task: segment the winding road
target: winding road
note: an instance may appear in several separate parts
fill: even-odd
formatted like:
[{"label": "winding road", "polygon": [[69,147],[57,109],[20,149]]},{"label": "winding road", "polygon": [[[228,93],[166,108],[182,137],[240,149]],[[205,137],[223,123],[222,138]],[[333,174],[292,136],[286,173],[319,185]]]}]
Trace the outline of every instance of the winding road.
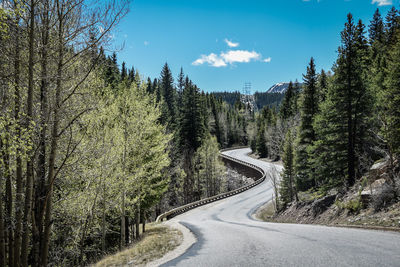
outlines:
[{"label": "winding road", "polygon": [[[193,232],[198,240],[183,255],[161,266],[301,266],[400,266],[400,233],[308,225],[267,223],[255,220],[250,215],[260,206],[271,199],[273,192],[272,186],[267,176],[266,180],[259,185],[243,193],[192,210],[171,219],[182,224]],[[280,171],[282,167],[246,156],[251,150],[246,148],[222,152],[230,156],[259,166],[266,172]]]}]

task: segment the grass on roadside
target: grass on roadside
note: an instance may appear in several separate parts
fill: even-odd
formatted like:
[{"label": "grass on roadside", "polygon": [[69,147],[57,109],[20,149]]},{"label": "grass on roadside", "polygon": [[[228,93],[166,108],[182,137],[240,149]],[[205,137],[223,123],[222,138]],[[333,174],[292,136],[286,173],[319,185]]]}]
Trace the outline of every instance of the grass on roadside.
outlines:
[{"label": "grass on roadside", "polygon": [[275,209],[273,201],[269,201],[258,209],[256,212],[255,217],[263,221],[268,221],[271,217],[275,215]]},{"label": "grass on roadside", "polygon": [[146,232],[139,241],[136,242],[126,249],[113,255],[108,256],[92,266],[94,267],[113,266],[143,266],[152,261],[160,258],[170,251],[174,249],[181,244],[183,238],[181,232],[161,224],[149,224]]}]

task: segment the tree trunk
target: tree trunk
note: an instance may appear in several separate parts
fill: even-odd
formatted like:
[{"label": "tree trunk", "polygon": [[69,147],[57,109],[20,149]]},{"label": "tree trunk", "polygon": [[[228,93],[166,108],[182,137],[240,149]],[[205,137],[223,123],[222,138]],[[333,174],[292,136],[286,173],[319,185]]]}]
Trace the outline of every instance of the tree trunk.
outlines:
[{"label": "tree trunk", "polygon": [[129,225],[129,217],[127,216],[125,216],[125,244],[129,244],[130,243],[130,239],[128,238],[130,238],[129,227],[130,223]]},{"label": "tree trunk", "polygon": [[64,54],[64,38],[63,40],[64,25],[63,16],[59,17],[58,34],[58,56],[56,85],[55,104],[53,112],[53,123],[51,137],[51,144],[50,149],[48,171],[49,169],[48,179],[46,187],[47,188],[45,204],[46,209],[44,225],[44,233],[42,238],[41,255],[41,265],[47,266],[50,237],[52,223],[51,221],[52,205],[52,201],[53,185],[55,177],[55,163],[57,155],[59,115],[60,110],[62,83],[63,62]]},{"label": "tree trunk", "polygon": [[[103,169],[103,165],[105,164],[104,160],[103,163],[101,166],[102,187],[102,221],[101,225],[102,237],[101,243],[102,245],[102,252],[104,253],[106,250],[106,186],[105,175]],[[102,150],[104,151],[105,141],[105,135],[103,132],[102,146]]]},{"label": "tree trunk", "polygon": [[[0,169],[0,266],[6,266],[6,262],[5,241],[5,230],[4,225],[3,206],[3,180],[5,177],[5,173],[2,173]],[[0,152],[3,159],[4,159],[3,155],[4,147],[1,138],[0,139]]]},{"label": "tree trunk", "polygon": [[46,136],[47,130],[48,102],[47,98],[48,78],[48,72],[47,68],[48,62],[48,49],[47,49],[49,41],[49,3],[47,0],[44,2],[43,19],[43,26],[40,55],[41,73],[40,96],[40,119],[39,117],[40,132],[37,167],[37,176],[35,182],[35,191],[34,208],[32,218],[32,250],[33,260],[36,266],[38,266],[40,262],[41,236],[43,232],[44,201],[46,196],[45,186],[46,176]]},{"label": "tree trunk", "polygon": [[131,239],[132,241],[135,240],[135,221],[133,217],[131,227]]},{"label": "tree trunk", "polygon": [[121,219],[120,240],[120,249],[122,250],[125,246],[125,211],[125,192],[123,188],[122,192],[122,196],[121,211]]},{"label": "tree trunk", "polygon": [[135,220],[136,218],[136,224],[135,228],[136,232],[136,239],[139,239],[140,237],[140,204],[137,204],[136,216]]},{"label": "tree trunk", "polygon": [[145,233],[146,216],[144,211],[142,210],[141,216],[142,220],[142,233]]},{"label": "tree trunk", "polygon": [[[28,233],[30,217],[33,185],[33,166],[34,156],[28,157],[26,175],[26,185],[25,202],[24,209],[23,228],[21,246],[21,266],[28,266],[27,255],[28,255],[29,235]],[[34,69],[34,38],[35,8],[35,1],[31,0],[30,7],[29,47],[28,77],[28,87],[27,110],[27,117],[26,128],[29,129],[32,120],[33,110],[33,89],[34,83],[33,79]]]},{"label": "tree trunk", "polygon": [[[6,243],[6,239],[5,218],[4,209],[3,205],[8,205],[3,201],[5,200],[4,195],[3,181],[7,180],[6,174],[7,170],[5,163],[6,144],[3,144],[3,141],[0,137],[0,160],[3,160],[3,169],[0,169],[0,266],[6,266],[6,248],[5,250]],[[1,76],[0,85],[0,110],[2,114],[6,114],[7,103],[8,93],[7,87],[5,79]],[[0,56],[0,73],[5,73],[4,63],[4,58]],[[3,36],[0,33],[0,42],[4,42]],[[5,126],[5,130],[7,131],[7,126]]]},{"label": "tree trunk", "polygon": [[[7,233],[8,249],[8,262],[9,266],[13,266],[13,261],[14,249],[13,251],[14,239],[13,230],[11,226],[12,224],[13,199],[12,198],[12,184],[10,172],[10,162],[9,155],[8,152],[4,153],[4,164],[6,180],[6,217],[5,224],[9,226],[8,229]],[[6,146],[6,150],[7,152],[8,150],[8,146]]]},{"label": "tree trunk", "polygon": [[[22,189],[23,185],[22,176],[22,161],[20,153],[22,152],[18,148],[16,158],[16,192],[15,203],[16,207],[15,212],[15,221],[14,244],[14,253],[13,266],[19,266],[19,257],[21,240],[22,218],[22,211],[23,207],[22,202]],[[14,113],[15,120],[18,125],[16,132],[16,137],[18,141],[21,136],[21,128],[22,128],[20,116],[20,108],[21,103],[20,88],[20,37],[19,24],[20,18],[17,14],[15,21],[15,38],[14,71],[15,100],[15,115]]]},{"label": "tree trunk", "polygon": [[353,113],[352,102],[351,81],[348,81],[348,85],[347,114],[347,132],[348,136],[347,153],[347,162],[348,172],[347,183],[346,183],[348,188],[349,187],[353,185],[355,181],[355,162],[354,164],[355,158],[354,144],[353,139],[354,141],[353,132],[353,118],[352,111]]}]

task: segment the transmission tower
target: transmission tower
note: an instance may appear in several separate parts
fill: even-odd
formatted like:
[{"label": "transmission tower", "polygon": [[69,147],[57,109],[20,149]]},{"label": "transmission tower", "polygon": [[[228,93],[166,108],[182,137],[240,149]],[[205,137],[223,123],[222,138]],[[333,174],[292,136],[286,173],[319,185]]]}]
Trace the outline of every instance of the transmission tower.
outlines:
[{"label": "transmission tower", "polygon": [[243,95],[251,95],[251,84],[250,82],[246,82],[244,85],[243,90]]},{"label": "transmission tower", "polygon": [[252,95],[251,83],[250,82],[246,82],[243,87],[243,91],[241,96],[241,100],[251,111],[255,111],[256,108],[254,95]]}]

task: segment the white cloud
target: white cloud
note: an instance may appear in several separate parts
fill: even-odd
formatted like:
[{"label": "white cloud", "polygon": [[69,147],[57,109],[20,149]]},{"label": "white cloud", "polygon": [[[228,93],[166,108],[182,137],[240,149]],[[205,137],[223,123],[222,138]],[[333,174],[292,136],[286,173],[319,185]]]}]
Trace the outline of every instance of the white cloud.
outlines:
[{"label": "white cloud", "polygon": [[224,60],[217,55],[213,53],[212,53],[208,55],[200,55],[202,56],[191,64],[195,66],[205,64],[203,63],[207,63],[211,66],[216,67],[223,67],[227,66],[227,65]]},{"label": "white cloud", "polygon": [[252,60],[257,60],[261,59],[261,54],[258,53],[254,51],[240,50],[231,50],[225,53],[221,53],[221,58],[226,62],[232,64],[236,62],[243,63],[247,63],[251,61]]},{"label": "white cloud", "polygon": [[266,57],[263,61],[263,62],[270,63],[272,59],[270,58],[272,57],[268,57],[267,59]]},{"label": "white cloud", "polygon": [[392,5],[392,0],[372,0],[372,4],[373,4],[377,3],[379,7],[380,6]]},{"label": "white cloud", "polygon": [[147,46],[149,45],[149,42],[148,41],[144,41],[144,45]]},{"label": "white cloud", "polygon": [[271,57],[263,59],[261,54],[255,51],[239,50],[230,50],[226,52],[222,52],[218,55],[214,53],[207,55],[203,55],[192,63],[192,65],[198,66],[206,63],[210,66],[215,67],[224,67],[228,66],[228,64],[232,65],[235,63],[248,63],[252,61],[262,61],[267,63],[271,62]]},{"label": "white cloud", "polygon": [[238,47],[239,45],[239,43],[235,43],[227,39],[224,40],[227,45],[232,48]]}]

